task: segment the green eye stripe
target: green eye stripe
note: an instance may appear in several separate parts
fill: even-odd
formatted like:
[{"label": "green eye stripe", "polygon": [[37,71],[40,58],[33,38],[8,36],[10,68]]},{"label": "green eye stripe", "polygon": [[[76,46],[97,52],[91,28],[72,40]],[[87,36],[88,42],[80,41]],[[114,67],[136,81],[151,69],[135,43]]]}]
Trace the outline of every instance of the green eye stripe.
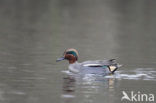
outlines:
[{"label": "green eye stripe", "polygon": [[74,51],[70,51],[65,54],[71,54],[75,56],[76,58],[77,56],[77,55]]}]

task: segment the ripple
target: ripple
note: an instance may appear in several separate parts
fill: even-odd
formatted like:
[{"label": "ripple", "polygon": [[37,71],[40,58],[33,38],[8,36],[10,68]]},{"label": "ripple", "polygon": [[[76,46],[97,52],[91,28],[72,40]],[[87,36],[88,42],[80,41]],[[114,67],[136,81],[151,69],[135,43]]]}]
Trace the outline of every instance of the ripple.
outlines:
[{"label": "ripple", "polygon": [[68,70],[64,70],[66,71],[61,71],[62,73],[69,74],[73,74]]},{"label": "ripple", "polygon": [[75,98],[75,96],[74,95],[64,94],[60,97],[65,98]]},{"label": "ripple", "polygon": [[139,80],[149,80],[156,81],[156,71],[154,69],[150,68],[138,68],[134,70],[126,70],[116,71],[116,73],[115,74],[110,76],[106,76],[106,78],[111,78],[124,79]]},{"label": "ripple", "polygon": [[[136,68],[138,69],[130,70],[124,70],[116,71],[114,75],[109,75],[103,77],[105,78],[111,78],[122,79],[137,80],[149,80],[156,81],[156,72],[154,68]],[[101,75],[98,76],[93,74],[88,74],[84,75],[82,79],[85,81],[93,81],[100,77],[101,79]],[[62,72],[69,75],[74,75],[74,74],[67,70],[65,71],[60,71]]]}]

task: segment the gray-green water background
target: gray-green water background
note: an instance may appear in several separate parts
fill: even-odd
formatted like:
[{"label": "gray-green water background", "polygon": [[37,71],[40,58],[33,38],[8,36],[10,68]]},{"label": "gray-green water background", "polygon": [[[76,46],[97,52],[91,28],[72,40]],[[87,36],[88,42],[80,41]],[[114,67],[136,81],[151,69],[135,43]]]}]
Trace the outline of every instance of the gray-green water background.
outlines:
[{"label": "gray-green water background", "polygon": [[[0,103],[121,103],[122,92],[123,90],[129,93],[132,91],[144,93],[152,93],[156,95],[156,37],[156,0],[0,0]],[[64,50],[71,47],[78,49],[80,56],[79,61],[115,58],[124,66],[117,71],[116,77],[110,78],[104,78],[98,81],[90,80],[90,78],[83,78],[83,80],[76,80],[66,76],[62,71],[66,71],[68,68],[68,61],[57,63],[54,61],[61,56]],[[140,102],[144,103],[148,102]]]}]

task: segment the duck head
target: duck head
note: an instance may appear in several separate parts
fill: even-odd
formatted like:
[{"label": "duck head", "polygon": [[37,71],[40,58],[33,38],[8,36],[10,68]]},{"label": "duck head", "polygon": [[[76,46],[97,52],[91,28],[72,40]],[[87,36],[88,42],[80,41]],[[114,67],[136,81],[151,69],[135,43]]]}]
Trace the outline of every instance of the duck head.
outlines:
[{"label": "duck head", "polygon": [[63,57],[57,59],[56,61],[59,62],[57,61],[68,60],[69,62],[69,64],[71,64],[75,63],[78,59],[78,53],[76,49],[71,48],[66,50],[65,51],[63,55]]}]

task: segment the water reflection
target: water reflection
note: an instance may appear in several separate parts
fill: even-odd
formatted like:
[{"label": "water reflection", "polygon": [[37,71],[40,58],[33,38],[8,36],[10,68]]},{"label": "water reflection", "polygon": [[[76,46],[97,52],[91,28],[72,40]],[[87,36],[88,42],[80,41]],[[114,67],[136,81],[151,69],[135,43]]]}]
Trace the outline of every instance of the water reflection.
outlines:
[{"label": "water reflection", "polygon": [[75,93],[75,78],[72,76],[66,76],[68,77],[64,77],[63,80],[63,90],[62,88],[63,92],[61,97],[64,99],[64,103],[73,103],[73,98],[75,98],[74,91]]},{"label": "water reflection", "polygon": [[[155,81],[156,77],[156,71],[153,70],[155,69],[149,68],[138,68],[134,70],[125,70],[127,71],[121,70],[117,71],[115,74],[106,76],[100,76],[88,74],[82,76],[78,75],[74,75],[67,71],[66,70],[66,74],[63,78],[63,84],[62,95],[63,103],[72,103],[79,100],[84,103],[94,103],[99,98],[99,94],[107,101],[111,102],[112,103],[118,99],[114,99],[116,96],[116,94],[120,85],[121,80],[146,80]],[[121,97],[117,98],[120,100]],[[121,92],[120,90],[119,93]],[[97,96],[98,94],[98,98]]]},{"label": "water reflection", "polygon": [[[79,99],[84,103],[93,103],[96,101],[94,100],[97,94],[101,93],[105,95],[105,93],[109,91],[108,97],[111,98],[113,95],[114,97],[114,90],[115,82],[115,78],[104,78],[103,76],[87,75],[83,76],[75,75],[70,75],[68,74],[63,77],[63,85],[62,94],[61,96],[63,100],[63,103],[72,103],[76,100]],[[112,99],[108,100],[111,101],[111,100]]]},{"label": "water reflection", "polygon": [[156,79],[156,70],[155,72],[154,68],[136,68],[138,69],[130,70],[125,70],[127,71],[124,70],[116,71],[115,75],[107,76],[104,78],[116,78],[121,80],[121,79],[136,80],[146,80],[155,81]]},{"label": "water reflection", "polygon": [[[152,92],[156,94],[155,90],[156,70],[156,47],[155,49],[156,41],[156,18],[156,7],[155,5],[156,1],[152,0],[91,0],[38,0],[38,3],[34,0],[0,0],[0,102],[5,103],[52,103],[50,102],[60,103],[60,94],[64,102],[69,103],[85,103],[83,102],[92,103],[120,103],[121,101],[120,90],[124,89],[140,91],[140,89]],[[60,71],[65,70],[65,68],[60,68],[65,66],[65,64],[56,64],[55,61],[61,51],[70,47],[74,47],[80,51],[81,55],[80,61],[95,59],[111,58],[118,57],[119,61],[126,66],[115,73],[117,74],[103,78],[99,77],[96,79],[90,76],[82,77],[67,77],[61,82],[62,73]],[[137,70],[135,70],[139,67],[143,68]]]}]

